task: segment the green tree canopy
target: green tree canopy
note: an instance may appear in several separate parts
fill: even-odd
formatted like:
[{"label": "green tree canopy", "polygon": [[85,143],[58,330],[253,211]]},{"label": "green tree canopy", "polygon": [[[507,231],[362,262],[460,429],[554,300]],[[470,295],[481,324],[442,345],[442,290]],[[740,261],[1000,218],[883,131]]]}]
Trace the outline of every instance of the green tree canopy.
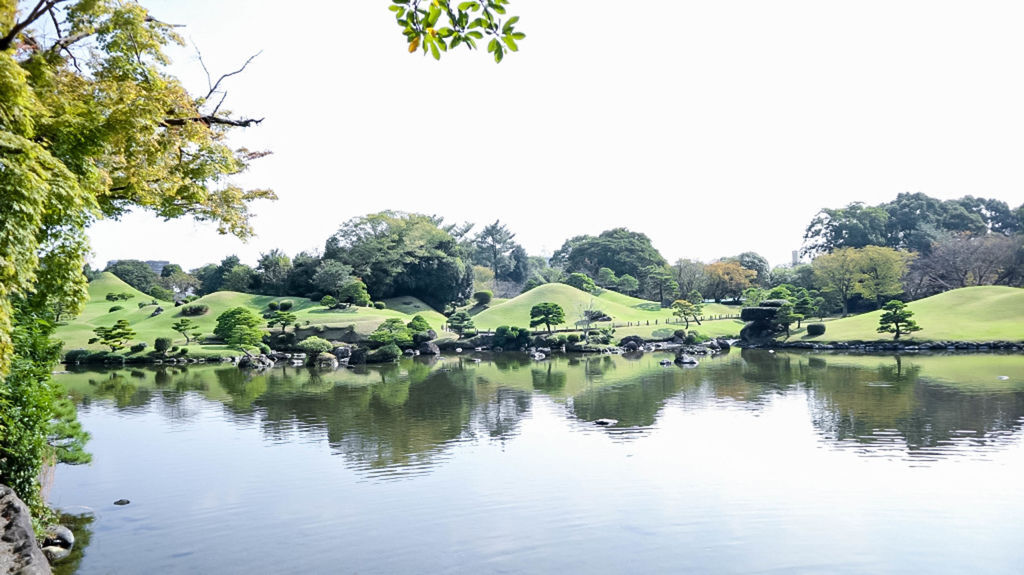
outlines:
[{"label": "green tree canopy", "polygon": [[511,271],[514,265],[511,255],[516,245],[513,240],[515,235],[497,219],[495,222],[484,227],[477,235],[474,240],[474,259],[475,263],[489,267],[497,278],[501,277]]},{"label": "green tree canopy", "polygon": [[550,302],[545,302],[534,305],[531,309],[530,314],[531,319],[530,323],[530,327],[535,327],[544,324],[550,334],[551,330],[551,326],[560,324],[565,322],[565,316],[563,308],[558,304]]},{"label": "green tree canopy", "polygon": [[216,320],[216,326],[213,331],[214,335],[223,340],[227,341],[233,330],[239,326],[260,330],[264,324],[264,320],[258,315],[249,309],[244,307],[239,306],[226,311],[220,314]]},{"label": "green tree canopy", "polygon": [[649,238],[645,234],[631,231],[625,228],[617,228],[603,232],[598,236],[578,236],[567,241],[552,257],[552,265],[562,262],[568,272],[578,271],[594,275],[602,267],[610,268],[618,277],[626,274],[636,277],[640,277],[644,268],[651,266],[663,267],[667,261],[653,246]]},{"label": "green tree canopy", "polygon": [[463,247],[450,233],[441,227],[442,219],[423,215],[387,211],[351,219],[343,224],[337,233],[327,240],[322,259],[336,261],[352,267],[354,275],[363,279],[373,300],[378,300],[396,296],[413,296],[440,310],[450,303],[465,300],[471,294],[473,285],[472,267],[465,258]]},{"label": "green tree canopy", "polygon": [[894,340],[899,340],[901,335],[905,335],[923,329],[916,324],[912,318],[913,312],[906,308],[906,304],[898,300],[891,300],[883,306],[883,312],[879,320],[879,326],[876,330],[880,333],[894,333]]},{"label": "green tree canopy", "polygon": [[419,49],[425,54],[429,53],[436,59],[440,59],[442,53],[463,45],[470,50],[479,48],[478,43],[486,41],[487,52],[493,54],[495,61],[500,63],[506,53],[518,51],[518,42],[525,38],[525,34],[514,29],[519,20],[518,16],[506,17],[508,0],[486,0],[455,2],[444,0],[392,0],[391,9],[408,43],[408,49],[411,54]]},{"label": "green tree canopy", "polygon": [[106,271],[110,272],[126,283],[138,290],[148,294],[152,286],[156,285],[160,277],[145,262],[137,260],[120,260],[107,267]]}]

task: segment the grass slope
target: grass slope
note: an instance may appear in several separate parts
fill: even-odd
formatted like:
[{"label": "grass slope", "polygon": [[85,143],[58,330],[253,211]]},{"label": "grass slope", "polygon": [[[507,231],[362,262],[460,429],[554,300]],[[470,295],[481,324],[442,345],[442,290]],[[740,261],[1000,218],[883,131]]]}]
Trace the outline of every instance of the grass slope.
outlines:
[{"label": "grass slope", "polygon": [[[617,325],[630,322],[644,325],[629,327],[617,327],[616,336],[639,335],[647,338],[662,335],[653,332],[668,329],[673,331],[683,326],[674,324],[665,326],[665,319],[673,318],[671,310],[662,308],[657,303],[628,296],[608,290],[596,296],[567,285],[558,283],[545,284],[498,305],[494,305],[474,316],[474,323],[478,329],[492,330],[502,325],[527,327],[530,321],[530,309],[539,303],[550,302],[560,305],[566,313],[566,324],[558,327],[563,329],[571,327],[590,304],[612,317],[612,322]],[[742,326],[741,322],[729,320],[716,321],[705,321],[702,326],[695,326],[691,321],[691,327],[709,335],[736,335]],[[737,309],[717,304],[708,304],[705,309],[705,316],[715,315],[736,314]],[[594,324],[598,327],[607,326],[607,322]]]},{"label": "grass slope", "polygon": [[[938,340],[981,341],[999,340],[1024,341],[1024,289],[1001,286],[980,286],[954,290],[910,303],[907,308],[914,312],[913,318],[923,330],[900,338],[918,341]],[[891,339],[893,335],[876,333],[882,311],[876,311],[860,315],[827,322],[827,331],[823,336],[811,337],[804,335],[791,338],[796,340],[841,341]]]},{"label": "grass slope", "polygon": [[[57,329],[56,337],[64,341],[66,350],[79,348],[96,350],[107,349],[97,344],[89,345],[87,340],[94,336],[93,328],[113,325],[118,319],[127,319],[137,334],[132,343],[145,341],[151,348],[156,337],[171,337],[176,345],[184,345],[184,338],[171,329],[171,325],[181,318],[180,309],[168,302],[158,302],[165,311],[161,315],[151,316],[156,306],[148,305],[140,309],[138,303],[150,303],[154,298],[133,288],[112,274],[106,272],[89,284],[90,299],[80,316]],[[443,316],[416,298],[406,297],[389,300],[389,309],[351,308],[344,310],[328,310],[308,299],[293,297],[279,297],[229,292],[217,292],[198,299],[193,304],[206,304],[210,309],[205,315],[190,318],[206,336],[211,336],[218,315],[234,307],[247,307],[258,313],[263,313],[271,301],[291,300],[295,305],[290,311],[296,314],[298,323],[339,327],[354,325],[358,334],[368,334],[388,318],[399,318],[407,322],[416,314],[421,314],[438,332],[444,321]],[[227,352],[227,347],[220,345],[197,345],[193,343],[188,347],[207,352]],[[128,293],[135,296],[126,301],[111,302],[105,299],[106,293]],[[109,312],[114,305],[124,306],[122,310]]]}]

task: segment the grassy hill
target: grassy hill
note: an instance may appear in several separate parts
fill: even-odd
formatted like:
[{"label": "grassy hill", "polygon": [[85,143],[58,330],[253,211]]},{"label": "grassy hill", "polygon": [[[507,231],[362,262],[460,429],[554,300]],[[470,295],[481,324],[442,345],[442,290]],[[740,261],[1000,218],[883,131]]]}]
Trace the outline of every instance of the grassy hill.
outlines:
[{"label": "grassy hill", "polygon": [[[607,290],[597,296],[564,284],[549,282],[498,305],[494,305],[474,316],[474,323],[478,329],[492,330],[502,325],[529,326],[530,308],[545,301],[559,304],[565,312],[567,323],[559,327],[563,329],[572,327],[584,310],[591,305],[612,317],[612,322],[616,327],[616,336],[640,335],[646,338],[664,336],[683,326],[674,324],[665,326],[666,319],[674,319],[670,310],[662,308],[657,303],[628,296]],[[731,320],[705,321],[702,326],[690,325],[702,333],[713,336],[738,334],[743,323]],[[738,314],[738,308],[716,304],[708,304],[705,308],[705,316]],[[607,322],[593,324],[597,327],[608,326]],[[634,323],[632,327],[620,327],[627,323]],[[667,334],[655,332],[659,331],[669,330]]]},{"label": "grassy hill", "polygon": [[[170,328],[172,324],[183,317],[179,308],[168,302],[157,303],[165,310],[161,315],[151,316],[157,305],[149,305],[153,298],[133,288],[112,274],[106,272],[89,284],[89,300],[82,314],[57,330],[56,337],[64,341],[66,350],[82,348],[96,350],[106,349],[98,344],[88,345],[88,340],[94,336],[93,329],[102,326],[110,326],[120,319],[128,320],[137,334],[133,342],[145,342],[151,346],[157,337],[172,337],[176,345],[184,345],[184,338]],[[193,304],[206,304],[210,309],[204,316],[190,317],[206,337],[211,335],[218,315],[234,307],[246,307],[262,313],[271,301],[291,300],[294,304],[292,310],[300,324],[313,326],[342,327],[354,325],[357,333],[367,335],[388,318],[399,318],[407,321],[417,314],[421,314],[438,333],[445,320],[443,316],[416,298],[410,297],[396,298],[387,302],[389,309],[353,308],[342,310],[329,310],[305,298],[290,297],[278,297],[230,292],[217,292],[198,299]],[[190,349],[211,353],[228,353],[227,347],[220,345],[203,345],[189,344]],[[107,293],[127,293],[133,297],[125,301],[107,301]],[[121,310],[109,311],[113,306],[123,306]],[[140,309],[139,303],[148,304]]]},{"label": "grassy hill", "polygon": [[[997,340],[1024,341],[1024,289],[1001,286],[980,286],[954,290],[910,303],[907,307],[916,314],[912,317],[923,329],[900,339],[912,339],[918,341],[932,340],[983,341]],[[824,335],[813,337],[802,334],[790,340],[834,341],[891,339],[891,334],[877,334],[881,310],[860,315],[826,322],[827,329]]]}]

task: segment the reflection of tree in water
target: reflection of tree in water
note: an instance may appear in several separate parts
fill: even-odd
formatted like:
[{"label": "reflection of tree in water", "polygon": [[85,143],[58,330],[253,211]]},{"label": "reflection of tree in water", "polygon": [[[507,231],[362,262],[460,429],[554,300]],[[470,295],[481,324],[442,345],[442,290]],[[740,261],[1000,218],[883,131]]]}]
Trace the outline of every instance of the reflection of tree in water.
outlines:
[{"label": "reflection of tree in water", "polygon": [[934,455],[953,454],[969,438],[973,445],[999,439],[1002,434],[1019,431],[1024,413],[1024,394],[1017,392],[991,393],[969,393],[950,387],[930,384],[922,380],[919,366],[905,366],[899,357],[875,369],[851,366],[830,366],[809,382],[811,388],[809,397],[814,426],[826,437],[837,442],[851,441],[870,452],[872,448],[885,449],[899,448]]},{"label": "reflection of tree in water", "polygon": [[77,572],[87,549],[91,541],[92,533],[91,525],[96,517],[91,513],[74,514],[60,513],[59,523],[67,527],[74,533],[75,541],[71,553],[66,559],[57,563],[52,566],[54,575],[70,575]]},{"label": "reflection of tree in water", "polygon": [[326,389],[309,389],[306,377],[276,373],[269,376],[267,390],[252,404],[264,412],[263,428],[270,436],[283,438],[297,434],[325,435],[332,448],[363,469],[390,469],[431,463],[435,456],[449,442],[482,431],[493,437],[502,437],[513,432],[522,416],[529,408],[529,394],[478,383],[473,369],[432,370],[429,364],[404,360],[400,365],[371,370],[381,381],[370,385],[333,385]]},{"label": "reflection of tree in water", "polygon": [[110,372],[105,378],[88,380],[92,391],[91,395],[93,398],[112,399],[117,409],[122,409],[145,406],[151,400],[152,394],[150,390],[145,388],[140,388],[137,384],[120,372]]}]

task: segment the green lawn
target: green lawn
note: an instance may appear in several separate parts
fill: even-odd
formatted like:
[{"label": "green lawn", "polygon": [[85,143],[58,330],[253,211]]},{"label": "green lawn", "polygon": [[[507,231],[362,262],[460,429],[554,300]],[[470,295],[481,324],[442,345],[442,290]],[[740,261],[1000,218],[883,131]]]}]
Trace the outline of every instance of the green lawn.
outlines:
[{"label": "green lawn", "polygon": [[[137,334],[131,343],[146,342],[151,348],[156,337],[172,337],[175,345],[185,345],[185,339],[171,329],[171,325],[183,317],[172,302],[159,302],[165,313],[151,317],[156,305],[147,305],[140,309],[138,303],[150,303],[154,298],[136,290],[112,274],[104,273],[89,285],[90,300],[77,318],[58,328],[55,336],[65,342],[65,350],[81,348],[95,350],[107,349],[97,344],[89,345],[88,340],[94,336],[93,329],[102,326],[110,326],[120,319],[127,319]],[[234,307],[247,307],[259,313],[267,312],[267,304],[272,301],[292,300],[294,306],[290,311],[296,314],[298,323],[336,327],[354,325],[358,334],[367,335],[386,319],[399,318],[408,321],[416,314],[420,314],[440,333],[444,320],[443,316],[416,298],[405,297],[388,300],[388,309],[352,308],[344,310],[329,310],[305,298],[268,296],[230,292],[217,292],[198,299],[190,305],[205,304],[211,308],[205,315],[190,318],[207,337],[211,335],[218,315]],[[222,345],[199,345],[189,344],[190,350],[231,355],[237,354]],[[126,301],[111,302],[105,299],[106,293],[128,293],[135,296]],[[108,312],[115,305],[123,306],[122,310]]]},{"label": "green lawn", "polygon": [[[636,334],[649,338],[655,329],[664,328],[666,319],[675,319],[670,309],[660,307],[658,303],[628,296],[614,291],[606,290],[599,295],[590,294],[565,284],[551,283],[545,284],[498,305],[492,305],[474,316],[474,323],[478,329],[492,330],[502,325],[529,326],[530,310],[536,303],[551,302],[560,305],[565,312],[566,324],[560,325],[560,329],[570,328],[590,305],[608,314],[616,326],[617,333]],[[713,335],[739,334],[739,327],[734,327],[734,321],[705,321],[705,328],[697,327],[702,333]],[[703,316],[708,317],[719,315],[736,315],[739,311],[737,307],[718,304],[706,304]],[[672,323],[671,330],[679,329],[683,325]],[[607,326],[608,322],[593,324],[597,327]],[[629,327],[618,327],[628,323],[639,324]]]},{"label": "green lawn", "polygon": [[[912,317],[923,329],[908,336],[901,336],[901,340],[926,341],[948,340],[965,341],[982,341],[999,340],[1024,341],[1024,289],[1001,286],[980,286],[954,290],[910,303],[907,307],[916,314]],[[891,339],[893,335],[877,333],[881,310],[860,315],[826,322],[827,330],[823,336],[807,337],[803,330],[790,340],[829,341],[870,340]]]}]

